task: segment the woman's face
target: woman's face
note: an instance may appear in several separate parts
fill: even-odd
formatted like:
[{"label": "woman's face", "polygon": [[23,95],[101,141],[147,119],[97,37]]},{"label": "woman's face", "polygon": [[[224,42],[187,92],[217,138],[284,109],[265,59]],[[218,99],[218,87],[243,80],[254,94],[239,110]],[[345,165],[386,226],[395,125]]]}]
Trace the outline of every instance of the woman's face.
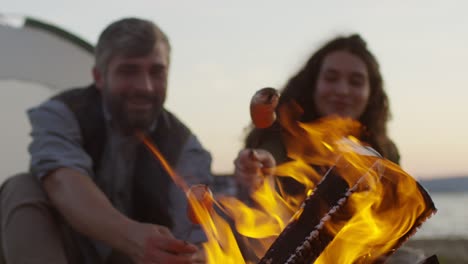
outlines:
[{"label": "woman's face", "polygon": [[370,94],[370,87],[367,67],[363,60],[349,52],[344,50],[332,52],[325,56],[320,71],[317,81],[314,97],[314,102],[320,116],[337,115],[343,117],[349,117],[357,120],[364,112],[368,102]]}]

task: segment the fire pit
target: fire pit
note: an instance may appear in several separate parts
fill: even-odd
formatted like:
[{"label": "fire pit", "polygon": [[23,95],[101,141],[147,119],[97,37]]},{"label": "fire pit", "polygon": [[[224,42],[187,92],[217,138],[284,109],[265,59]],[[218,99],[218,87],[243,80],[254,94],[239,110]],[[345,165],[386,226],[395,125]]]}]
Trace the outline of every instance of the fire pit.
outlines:
[{"label": "fire pit", "polygon": [[[280,123],[287,131],[285,140],[290,161],[277,167],[276,172],[277,177],[291,177],[303,184],[308,193],[301,202],[290,202],[298,197],[286,197],[281,191],[280,182],[272,178],[266,178],[264,182],[251,196],[254,206],[248,205],[234,197],[228,196],[212,197],[208,189],[203,188],[200,195],[188,195],[191,218],[201,225],[209,239],[204,245],[208,263],[253,263],[266,264],[301,263],[382,263],[406,241],[426,219],[436,212],[435,206],[427,192],[409,175],[397,165],[381,157],[374,151],[351,135],[356,135],[360,129],[360,123],[349,119],[328,118],[312,123],[300,123],[295,121],[299,111],[292,103],[289,107],[282,109]],[[261,94],[256,103],[277,104],[277,95],[269,87],[266,94]],[[170,168],[165,168],[170,171],[176,184],[189,194],[194,193]],[[258,107],[260,115],[270,118],[276,117],[267,113],[275,108],[268,105]],[[164,165],[164,158],[160,156],[149,141],[142,137],[142,139]],[[316,166],[329,169],[324,175],[316,171]],[[270,120],[261,126],[271,124]]]},{"label": "fire pit", "polygon": [[[258,263],[264,264],[285,263],[297,264],[302,263],[381,263],[412,235],[421,224],[435,211],[435,207],[426,191],[415,181],[415,195],[420,196],[425,207],[414,219],[403,224],[406,226],[395,227],[391,224],[398,225],[401,217],[396,215],[402,212],[401,205],[412,200],[389,204],[376,203],[369,201],[371,208],[368,213],[377,213],[370,219],[371,215],[360,216],[360,211],[366,207],[361,201],[353,200],[353,195],[372,196],[375,190],[373,186],[369,186],[369,181],[373,181],[372,177],[378,177],[378,181],[387,190],[382,195],[381,200],[392,199],[394,194],[398,193],[397,183],[391,179],[396,175],[383,174],[379,175],[372,171],[382,169],[381,160],[375,159],[373,165],[366,174],[352,183],[342,177],[340,173],[340,168],[336,166],[331,167],[312,193],[306,198],[297,214],[269,248],[265,255]],[[387,233],[380,235],[374,234],[386,230],[396,230],[396,233]],[[377,232],[371,229],[374,227],[381,230]],[[385,219],[388,213],[391,218]],[[347,171],[352,168],[346,166]],[[371,196],[369,200],[376,199]],[[387,225],[382,227],[376,225]]]}]

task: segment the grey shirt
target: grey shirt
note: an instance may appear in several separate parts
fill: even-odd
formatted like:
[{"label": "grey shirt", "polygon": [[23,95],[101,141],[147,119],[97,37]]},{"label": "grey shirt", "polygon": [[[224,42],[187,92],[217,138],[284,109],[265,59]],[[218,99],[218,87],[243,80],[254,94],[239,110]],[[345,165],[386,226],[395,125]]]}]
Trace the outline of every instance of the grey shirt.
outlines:
[{"label": "grey shirt", "polygon": [[[72,112],[63,102],[56,100],[50,100],[37,107],[28,110],[28,115],[32,128],[32,141],[29,148],[31,158],[30,171],[40,179],[54,169],[65,167],[77,170],[93,179],[116,208],[126,215],[131,211],[132,183],[133,170],[135,159],[136,148],[139,143],[135,138],[123,135],[116,130],[107,125],[107,139],[99,171],[93,172],[93,163],[91,158],[82,147],[82,138],[78,121]],[[183,147],[178,161],[174,169],[189,185],[200,183],[211,184],[212,179],[211,170],[211,156],[202,146],[196,137],[192,133]],[[184,193],[175,184],[171,183],[169,193],[170,206],[169,211],[174,224],[172,231],[175,237],[195,243],[203,242],[206,238],[200,228],[190,223],[187,216],[187,200]],[[107,255],[106,247],[98,246],[102,255]]]}]

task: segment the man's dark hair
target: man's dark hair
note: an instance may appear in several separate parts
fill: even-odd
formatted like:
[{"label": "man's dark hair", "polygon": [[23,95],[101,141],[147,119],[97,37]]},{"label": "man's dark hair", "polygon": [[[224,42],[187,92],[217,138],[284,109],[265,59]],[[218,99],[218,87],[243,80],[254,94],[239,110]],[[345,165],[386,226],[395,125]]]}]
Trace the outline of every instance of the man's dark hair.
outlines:
[{"label": "man's dark hair", "polygon": [[143,56],[150,53],[153,49],[155,45],[161,41],[166,44],[168,49],[170,52],[170,43],[165,33],[155,24],[151,21],[137,18],[125,18],[114,22],[107,27],[101,34],[98,40],[95,51],[95,65],[101,72],[106,72],[108,64],[113,57],[118,54],[125,56],[134,57]]}]

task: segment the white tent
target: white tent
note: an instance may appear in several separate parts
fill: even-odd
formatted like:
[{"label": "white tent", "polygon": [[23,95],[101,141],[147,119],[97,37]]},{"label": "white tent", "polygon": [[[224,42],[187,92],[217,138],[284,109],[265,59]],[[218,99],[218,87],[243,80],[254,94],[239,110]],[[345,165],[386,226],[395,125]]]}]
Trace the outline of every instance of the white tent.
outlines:
[{"label": "white tent", "polygon": [[25,111],[61,89],[85,85],[91,83],[91,68],[93,64],[93,46],[85,41],[57,26],[36,19],[25,17],[0,15],[0,89],[1,93],[0,100],[0,121],[2,125],[2,130],[0,140],[0,181],[8,176],[28,169],[29,159],[27,152],[27,146],[29,142],[30,127],[27,121]]}]

